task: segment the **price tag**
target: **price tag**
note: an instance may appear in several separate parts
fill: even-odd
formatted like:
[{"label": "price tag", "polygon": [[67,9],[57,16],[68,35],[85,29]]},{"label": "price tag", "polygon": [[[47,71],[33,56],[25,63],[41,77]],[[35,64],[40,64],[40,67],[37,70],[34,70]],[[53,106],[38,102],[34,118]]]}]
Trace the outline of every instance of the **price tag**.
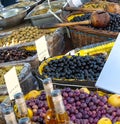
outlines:
[{"label": "price tag", "polygon": [[82,6],[82,4],[81,0],[72,0],[72,3],[76,6],[74,7],[79,7],[81,4]]},{"label": "price tag", "polygon": [[81,0],[67,0],[68,4],[69,2],[70,7],[79,7],[81,4],[82,6],[82,4]]},{"label": "price tag", "polygon": [[71,55],[75,55],[75,50],[73,50],[69,52],[70,54]]},{"label": "price tag", "polygon": [[21,89],[18,79],[15,67],[12,68],[12,69],[7,72],[4,76],[7,88],[10,99],[10,100],[14,99],[14,95],[17,93],[21,92]]},{"label": "price tag", "polygon": [[70,55],[68,54],[72,55],[75,55],[75,50],[72,50],[65,55]]},{"label": "price tag", "polygon": [[113,47],[107,60],[98,79],[96,83],[96,87],[104,89],[114,93],[120,94],[120,32]]},{"label": "price tag", "polygon": [[35,41],[36,46],[37,50],[38,57],[39,61],[41,61],[45,58],[44,57],[48,58],[49,56],[48,47],[47,46],[47,42],[45,38],[45,36],[42,36],[41,38]]}]

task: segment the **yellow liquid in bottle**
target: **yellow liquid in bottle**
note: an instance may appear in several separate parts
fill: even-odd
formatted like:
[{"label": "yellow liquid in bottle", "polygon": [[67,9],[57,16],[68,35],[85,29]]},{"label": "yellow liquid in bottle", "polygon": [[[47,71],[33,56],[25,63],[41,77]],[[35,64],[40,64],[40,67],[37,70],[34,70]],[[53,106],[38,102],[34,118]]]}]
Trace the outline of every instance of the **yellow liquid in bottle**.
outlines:
[{"label": "yellow liquid in bottle", "polygon": [[29,115],[27,114],[21,114],[17,111],[15,112],[16,114],[17,119],[20,119],[24,117],[29,117]]},{"label": "yellow liquid in bottle", "polygon": [[54,105],[52,99],[52,97],[51,96],[47,96],[47,101],[49,108],[49,109],[46,114],[45,119],[45,123],[48,124],[57,124],[56,115],[55,116]]},{"label": "yellow liquid in bottle", "polygon": [[68,112],[64,112],[63,114],[58,113],[60,114],[56,114],[56,116],[58,123],[56,124],[70,124],[70,119],[67,113]]}]

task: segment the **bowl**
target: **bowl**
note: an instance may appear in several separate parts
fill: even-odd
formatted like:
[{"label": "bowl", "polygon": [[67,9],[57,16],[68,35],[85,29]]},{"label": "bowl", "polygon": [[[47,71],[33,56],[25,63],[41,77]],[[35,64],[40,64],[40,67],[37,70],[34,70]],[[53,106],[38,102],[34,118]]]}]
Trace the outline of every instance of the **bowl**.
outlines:
[{"label": "bowl", "polygon": [[6,9],[1,11],[0,12],[0,26],[1,28],[5,28],[15,26],[21,23],[26,15],[27,14],[27,10],[28,8],[21,7],[19,8]]}]

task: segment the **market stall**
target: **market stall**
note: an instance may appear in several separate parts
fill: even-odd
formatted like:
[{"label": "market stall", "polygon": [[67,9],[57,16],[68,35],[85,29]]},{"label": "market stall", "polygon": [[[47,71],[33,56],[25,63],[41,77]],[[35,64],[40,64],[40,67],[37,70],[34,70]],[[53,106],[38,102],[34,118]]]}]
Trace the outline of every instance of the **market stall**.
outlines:
[{"label": "market stall", "polygon": [[0,124],[62,124],[120,124],[120,97],[115,91],[111,92],[113,90],[102,87],[96,87],[96,82],[97,82],[110,55],[111,51],[114,46],[120,31],[120,6],[119,1],[99,1],[95,0],[78,3],[74,3],[75,1],[66,2],[65,0],[50,1],[40,0],[21,0],[12,5],[4,7],[0,12],[0,81],[1,79],[0,88]]}]

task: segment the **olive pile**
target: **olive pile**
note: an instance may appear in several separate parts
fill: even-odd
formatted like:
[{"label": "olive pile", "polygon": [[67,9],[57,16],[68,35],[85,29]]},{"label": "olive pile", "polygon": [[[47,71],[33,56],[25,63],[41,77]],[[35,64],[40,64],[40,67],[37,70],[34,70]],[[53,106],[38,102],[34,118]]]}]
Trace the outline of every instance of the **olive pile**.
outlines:
[{"label": "olive pile", "polygon": [[[104,28],[96,28],[91,25],[88,25],[88,26],[93,28],[96,29],[106,30],[110,31],[119,32],[120,30],[120,15],[119,14],[115,14],[109,13],[110,15],[110,22],[108,26]],[[80,21],[89,20],[91,15],[89,12],[88,14],[86,14],[82,16],[77,16],[75,17],[70,21],[75,22]]]},{"label": "olive pile", "polygon": [[[8,72],[12,67],[13,66],[9,66],[7,67],[1,67],[0,70],[0,85],[3,84],[5,84],[4,76],[6,72]],[[22,65],[18,65],[16,66],[15,66],[17,74],[18,76],[23,68],[23,66]]]},{"label": "olive pile", "polygon": [[106,60],[104,55],[102,53],[101,55],[97,55],[96,57],[87,56],[83,57],[79,56],[73,56],[70,58],[69,58],[65,56],[64,57],[60,59],[52,60],[48,63],[48,65],[43,68],[43,75],[53,78],[61,78],[72,79],[76,79],[83,80],[81,79],[90,80],[97,80],[97,78],[98,78],[101,71],[104,65]]},{"label": "olive pile", "polygon": [[43,29],[38,29],[38,27],[29,26],[25,26],[27,27],[19,28],[19,29],[14,31],[9,35],[6,37],[1,38],[0,41],[0,47],[7,46],[12,46],[18,44],[29,42],[34,41],[42,36],[46,34],[48,34],[52,33],[52,31],[44,29],[42,30]]},{"label": "olive pile", "polygon": [[91,16],[91,14],[89,13],[86,14],[81,16],[77,16],[72,19],[71,21],[74,22],[80,21],[89,20]]},{"label": "olive pile", "polygon": [[29,100],[26,101],[27,106],[32,109],[33,113],[32,121],[36,123],[34,124],[45,124],[44,121],[44,117],[48,109],[48,106],[46,100],[46,95],[44,91],[41,92],[43,93],[39,94],[41,95],[36,98],[33,98]]},{"label": "olive pile", "polygon": [[[98,120],[102,118],[103,117],[107,117],[111,120],[113,124],[115,124],[116,121],[120,121],[120,108],[118,107],[114,107],[108,104],[108,97],[107,95],[103,96],[99,96],[98,93],[91,91],[90,94],[85,93],[83,90],[79,89],[73,90],[68,87],[69,88],[64,88],[62,91],[63,101],[67,112],[72,122],[76,124],[97,124]],[[41,95],[36,98],[32,98],[32,99],[26,101],[27,106],[31,108],[33,112],[33,114],[32,121],[36,123],[37,124],[45,124],[44,122],[44,118],[46,113],[48,109],[48,106],[46,100],[46,95],[44,91],[42,91]],[[106,124],[108,124],[107,122]]]},{"label": "olive pile", "polygon": [[[47,6],[46,8],[39,10],[36,11],[32,13],[32,17],[33,16],[44,14],[48,13],[49,9]],[[58,7],[54,7],[53,9],[52,7],[52,11],[55,12],[59,10],[59,8]]]},{"label": "olive pile", "polygon": [[36,54],[36,51],[28,51],[23,49],[17,48],[13,48],[15,49],[8,49],[0,50],[0,63],[12,61],[16,61],[25,59]]},{"label": "olive pile", "polygon": [[104,8],[107,3],[108,5],[108,2],[104,1],[98,1],[96,2],[95,2],[91,3],[93,2],[88,2],[83,5],[83,8],[90,8],[88,9],[92,8],[90,9],[98,8],[96,9],[100,8],[100,9]]}]

